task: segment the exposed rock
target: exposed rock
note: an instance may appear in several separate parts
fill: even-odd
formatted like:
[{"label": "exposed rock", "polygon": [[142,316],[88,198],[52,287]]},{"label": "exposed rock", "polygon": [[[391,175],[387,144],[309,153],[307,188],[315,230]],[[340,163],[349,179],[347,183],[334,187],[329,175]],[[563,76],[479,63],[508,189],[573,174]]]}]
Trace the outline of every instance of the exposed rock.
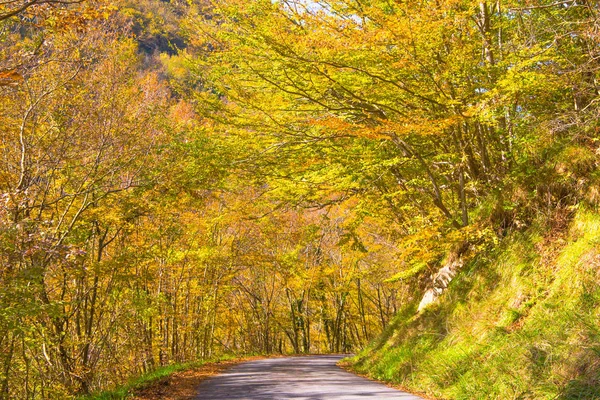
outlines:
[{"label": "exposed rock", "polygon": [[458,246],[456,250],[450,253],[446,260],[443,267],[436,273],[431,276],[431,286],[426,291],[418,307],[418,312],[420,312],[429,305],[435,302],[448,286],[460,269],[464,264],[462,256],[468,248],[468,243],[465,242]]}]

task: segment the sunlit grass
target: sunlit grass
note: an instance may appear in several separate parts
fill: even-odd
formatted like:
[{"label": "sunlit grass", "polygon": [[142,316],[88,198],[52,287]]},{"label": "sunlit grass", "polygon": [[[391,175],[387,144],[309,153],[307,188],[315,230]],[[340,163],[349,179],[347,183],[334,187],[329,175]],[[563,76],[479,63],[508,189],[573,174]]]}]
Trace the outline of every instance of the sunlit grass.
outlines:
[{"label": "sunlit grass", "polygon": [[354,368],[373,377],[397,383],[412,390],[440,398],[465,399],[600,399],[600,286],[598,280],[600,265],[600,215],[581,209],[576,215],[567,234],[559,240],[543,239],[539,229],[533,228],[524,233],[515,233],[504,240],[500,248],[486,259],[475,259],[463,269],[439,303],[415,318],[412,304],[398,315],[382,340],[355,358]]},{"label": "sunlit grass", "polygon": [[126,399],[132,397],[135,392],[142,389],[175,373],[192,369],[199,367],[208,363],[229,360],[236,358],[235,356],[222,356],[217,358],[193,362],[173,364],[160,367],[155,370],[134,378],[127,383],[112,390],[104,391],[86,396],[82,396],[77,400],[111,400]]}]

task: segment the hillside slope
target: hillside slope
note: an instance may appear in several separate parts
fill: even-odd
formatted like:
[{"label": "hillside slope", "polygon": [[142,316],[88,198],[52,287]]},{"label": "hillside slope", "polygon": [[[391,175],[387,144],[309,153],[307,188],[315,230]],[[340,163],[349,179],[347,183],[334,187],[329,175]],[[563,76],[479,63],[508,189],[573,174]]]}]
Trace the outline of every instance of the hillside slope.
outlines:
[{"label": "hillside slope", "polygon": [[510,234],[490,253],[477,255],[466,265],[439,300],[421,313],[416,313],[418,299],[404,308],[380,338],[355,358],[353,368],[375,378],[398,383],[408,388],[442,398],[463,399],[600,399],[600,288],[598,284],[600,260],[600,215],[580,209],[567,228],[557,231],[545,231],[539,228],[531,228],[524,232]]}]

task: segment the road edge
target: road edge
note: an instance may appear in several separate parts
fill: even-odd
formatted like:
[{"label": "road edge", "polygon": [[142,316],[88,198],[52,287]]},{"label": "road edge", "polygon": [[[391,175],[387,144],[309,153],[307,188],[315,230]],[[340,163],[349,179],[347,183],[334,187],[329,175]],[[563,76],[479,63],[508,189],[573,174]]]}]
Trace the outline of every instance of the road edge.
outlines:
[{"label": "road edge", "polygon": [[344,361],[347,359],[341,359],[336,365],[340,368],[348,372],[358,376],[362,377],[371,381],[386,385],[391,388],[413,395],[422,397],[425,400],[448,400],[446,399],[434,397],[427,393],[421,392],[416,392],[411,390],[406,387],[399,384],[388,381],[376,379],[366,374],[356,371],[350,361]]}]

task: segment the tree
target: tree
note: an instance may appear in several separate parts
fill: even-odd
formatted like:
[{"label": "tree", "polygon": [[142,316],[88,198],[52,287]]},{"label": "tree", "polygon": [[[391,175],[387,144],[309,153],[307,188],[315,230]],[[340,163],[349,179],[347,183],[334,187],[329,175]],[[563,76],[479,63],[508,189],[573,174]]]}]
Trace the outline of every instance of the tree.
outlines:
[{"label": "tree", "polygon": [[80,3],[85,0],[22,0],[18,1],[8,0],[0,1],[0,21],[2,21],[21,14],[24,14],[31,9],[39,8],[45,6],[61,6]]}]

